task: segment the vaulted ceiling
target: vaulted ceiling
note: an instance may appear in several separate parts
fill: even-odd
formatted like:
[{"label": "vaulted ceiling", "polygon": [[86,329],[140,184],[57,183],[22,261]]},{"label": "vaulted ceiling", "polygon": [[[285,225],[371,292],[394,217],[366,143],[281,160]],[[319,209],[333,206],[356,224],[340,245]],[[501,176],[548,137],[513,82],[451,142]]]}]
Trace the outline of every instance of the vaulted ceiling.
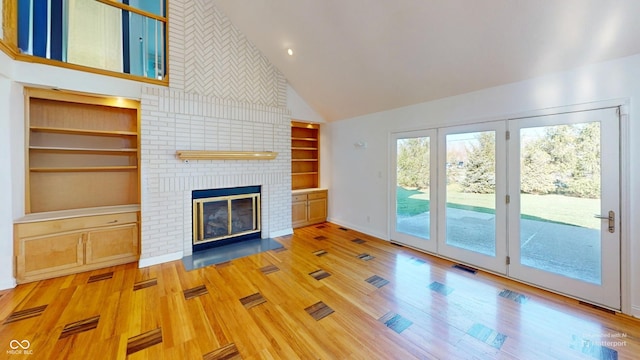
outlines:
[{"label": "vaulted ceiling", "polygon": [[[213,0],[219,9],[281,70],[291,85],[306,102],[328,121],[339,120],[460,94],[569,69],[593,63],[640,53],[640,0]],[[294,51],[292,57],[286,53],[289,47]]]}]

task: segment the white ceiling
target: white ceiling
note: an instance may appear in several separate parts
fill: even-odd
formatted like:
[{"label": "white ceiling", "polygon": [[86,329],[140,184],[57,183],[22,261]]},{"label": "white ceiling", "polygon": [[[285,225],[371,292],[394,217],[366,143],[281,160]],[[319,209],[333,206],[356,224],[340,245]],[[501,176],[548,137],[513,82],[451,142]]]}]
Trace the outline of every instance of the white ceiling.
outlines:
[{"label": "white ceiling", "polygon": [[[284,75],[292,86],[308,104],[328,121],[338,120],[465,93],[493,86],[519,81],[592,63],[640,53],[640,0],[214,0],[219,9],[243,32]],[[286,54],[287,47],[294,50],[293,57]]]}]

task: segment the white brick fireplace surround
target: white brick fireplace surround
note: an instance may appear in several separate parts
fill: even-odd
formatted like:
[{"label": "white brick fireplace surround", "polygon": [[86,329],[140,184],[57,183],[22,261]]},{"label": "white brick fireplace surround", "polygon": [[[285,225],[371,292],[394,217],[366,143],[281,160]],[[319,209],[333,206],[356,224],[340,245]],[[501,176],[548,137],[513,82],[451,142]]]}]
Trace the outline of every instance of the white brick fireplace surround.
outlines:
[{"label": "white brick fireplace surround", "polygon": [[[273,107],[223,100],[213,97],[189,94],[173,89],[144,87],[142,97],[141,138],[141,267],[182,258],[192,253],[192,190],[258,185],[262,186],[261,204],[262,224],[262,237],[275,237],[291,233],[290,112],[285,108]],[[176,150],[201,150],[272,151],[279,152],[276,160],[191,160],[187,162],[176,158]]]}]

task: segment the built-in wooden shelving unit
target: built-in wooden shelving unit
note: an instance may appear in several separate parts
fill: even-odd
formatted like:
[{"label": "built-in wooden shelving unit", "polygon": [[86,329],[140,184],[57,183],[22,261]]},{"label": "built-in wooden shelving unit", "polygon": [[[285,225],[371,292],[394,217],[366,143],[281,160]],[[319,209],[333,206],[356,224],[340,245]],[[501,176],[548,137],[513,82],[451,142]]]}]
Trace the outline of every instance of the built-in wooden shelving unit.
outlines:
[{"label": "built-in wooden shelving unit", "polygon": [[327,215],[327,209],[328,193],[327,189],[319,189],[319,182],[320,161],[319,154],[320,147],[319,124],[291,121],[291,150],[292,190],[292,227],[296,228],[326,221]]},{"label": "built-in wooden shelving unit", "polygon": [[139,219],[140,215],[139,156],[139,103],[135,101],[40,89],[26,89],[26,149],[27,156],[26,215],[14,223],[14,253],[16,260],[16,280],[21,283],[136,261],[139,256]]},{"label": "built-in wooden shelving unit", "polygon": [[139,204],[139,172],[138,103],[130,100],[111,99],[39,89],[28,89],[27,93],[28,149],[28,176],[27,213],[33,213],[95,207]]},{"label": "built-in wooden shelving unit", "polygon": [[320,144],[319,137],[319,125],[316,124],[292,121],[291,126],[292,176],[292,190],[313,188],[317,188],[319,184],[319,148]]}]

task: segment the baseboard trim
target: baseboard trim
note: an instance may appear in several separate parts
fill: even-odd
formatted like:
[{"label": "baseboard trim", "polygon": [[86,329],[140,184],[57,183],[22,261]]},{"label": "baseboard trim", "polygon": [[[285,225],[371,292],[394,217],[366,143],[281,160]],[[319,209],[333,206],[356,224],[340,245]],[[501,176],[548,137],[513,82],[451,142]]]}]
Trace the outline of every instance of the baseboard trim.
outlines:
[{"label": "baseboard trim", "polygon": [[5,279],[1,281],[0,282],[0,290],[12,289],[16,287],[17,285],[16,280],[13,278],[8,278],[10,279]]},{"label": "baseboard trim", "polygon": [[141,268],[147,267],[164,263],[177,260],[181,260],[184,255],[183,251],[179,251],[181,252],[177,252],[149,258],[140,259],[138,263],[138,267]]},{"label": "baseboard trim", "polygon": [[367,235],[372,236],[389,242],[389,236],[386,234],[377,233],[377,232],[370,229],[364,228],[339,219],[332,218],[328,218],[327,221],[336,224],[340,226],[358,231]]},{"label": "baseboard trim", "polygon": [[269,237],[272,238],[289,235],[293,234],[293,229],[291,228],[286,229],[272,232],[269,233]]}]

